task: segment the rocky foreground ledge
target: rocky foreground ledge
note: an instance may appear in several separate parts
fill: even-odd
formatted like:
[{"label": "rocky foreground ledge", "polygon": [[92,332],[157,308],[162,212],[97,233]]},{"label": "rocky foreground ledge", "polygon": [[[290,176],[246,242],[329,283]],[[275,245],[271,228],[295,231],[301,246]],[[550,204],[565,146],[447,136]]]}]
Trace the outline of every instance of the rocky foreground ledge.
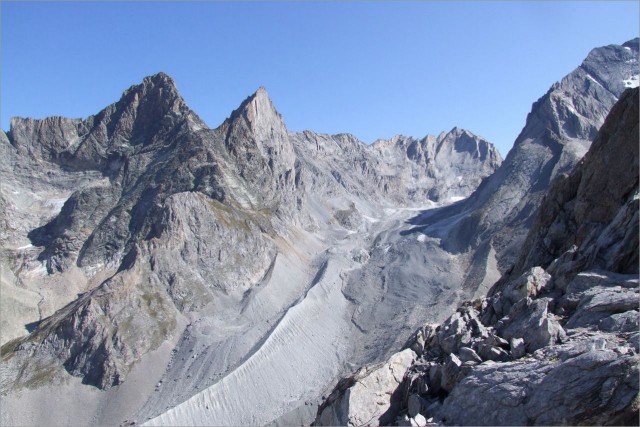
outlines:
[{"label": "rocky foreground ledge", "polygon": [[405,348],[381,365],[365,367],[340,382],[318,410],[316,425],[559,425],[638,425],[640,402],[639,392],[640,332],[638,257],[638,89],[626,91],[614,107],[587,154],[570,174],[558,177],[545,198],[515,267],[497,282],[486,297],[462,304],[455,314],[439,325],[426,325],[417,331]]},{"label": "rocky foreground ledge", "polygon": [[[539,267],[520,277],[509,290],[526,294],[509,309],[509,314],[491,326],[485,326],[482,320],[494,315],[495,307],[509,300],[507,296],[477,300],[463,306],[440,326],[427,325],[418,331],[411,347],[395,354],[382,366],[362,369],[337,387],[320,410],[316,425],[383,425],[393,423],[400,425],[550,425],[585,424],[608,425],[635,424],[638,419],[639,334],[638,329],[638,277],[602,271],[589,271],[578,274],[561,297],[537,296],[553,290],[553,277]],[[568,309],[571,315],[554,314]]]}]

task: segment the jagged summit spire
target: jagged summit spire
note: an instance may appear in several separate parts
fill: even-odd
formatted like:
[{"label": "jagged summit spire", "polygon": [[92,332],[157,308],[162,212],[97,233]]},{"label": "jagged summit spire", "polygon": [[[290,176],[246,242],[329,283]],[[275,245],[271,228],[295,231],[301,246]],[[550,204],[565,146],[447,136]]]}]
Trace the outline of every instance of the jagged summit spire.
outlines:
[{"label": "jagged summit spire", "polygon": [[178,104],[173,106],[182,109],[187,108],[186,104],[180,94],[172,77],[163,72],[145,77],[141,83],[132,86],[123,92],[120,102],[138,102],[143,98],[168,105],[173,104]]},{"label": "jagged summit spire", "polygon": [[136,85],[132,85],[131,88],[142,86],[159,86],[164,87],[168,89],[177,90],[176,86],[175,81],[172,77],[164,72],[160,71],[161,72],[144,77],[141,83]]},{"label": "jagged summit spire", "polygon": [[164,72],[161,71],[153,75],[148,76],[143,79],[143,82],[154,82],[157,84],[161,82],[164,83],[168,83],[174,85],[175,85],[174,79],[170,76]]},{"label": "jagged summit spire", "polygon": [[271,110],[277,113],[274,105],[270,98],[269,94],[267,90],[264,86],[261,86],[241,104],[240,109],[244,107],[246,108],[248,104],[253,104],[254,108],[258,107],[265,110]]},{"label": "jagged summit spire", "polygon": [[145,77],[141,83],[132,86],[125,90],[119,100],[98,114],[99,120],[104,116],[119,123],[124,118],[123,128],[131,127],[125,123],[137,123],[135,127],[141,127],[147,129],[158,126],[163,117],[171,116],[175,118],[188,116],[198,129],[206,126],[189,108],[179,92],[173,78],[163,72]]},{"label": "jagged summit spire", "polygon": [[235,122],[241,117],[245,119],[252,127],[259,127],[276,124],[279,126],[284,126],[284,122],[282,117],[273,104],[265,87],[260,86],[255,92],[244,100],[237,109],[232,112],[226,122]]},{"label": "jagged summit spire", "polygon": [[268,97],[268,92],[266,88],[264,86],[260,86],[253,95],[254,96],[264,96]]}]

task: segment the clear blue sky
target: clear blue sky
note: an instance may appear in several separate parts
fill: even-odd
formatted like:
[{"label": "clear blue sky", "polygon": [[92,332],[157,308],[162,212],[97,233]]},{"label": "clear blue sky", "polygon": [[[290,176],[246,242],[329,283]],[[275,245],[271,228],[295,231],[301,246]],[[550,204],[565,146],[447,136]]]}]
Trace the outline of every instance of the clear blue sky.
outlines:
[{"label": "clear blue sky", "polygon": [[311,130],[328,133],[349,132],[368,143],[397,134],[419,137],[461,127],[481,135],[498,146],[504,157],[521,129],[533,102],[547,91],[548,87],[580,64],[592,47],[627,41],[639,35],[639,2],[590,1],[552,2],[245,2],[237,3],[215,2],[49,2],[41,3],[1,1],[1,128],[8,131],[10,116],[45,117],[51,115],[86,117],[117,101],[124,89],[161,70],[173,76],[188,105],[211,127],[217,127],[242,100],[264,85],[290,130]]}]

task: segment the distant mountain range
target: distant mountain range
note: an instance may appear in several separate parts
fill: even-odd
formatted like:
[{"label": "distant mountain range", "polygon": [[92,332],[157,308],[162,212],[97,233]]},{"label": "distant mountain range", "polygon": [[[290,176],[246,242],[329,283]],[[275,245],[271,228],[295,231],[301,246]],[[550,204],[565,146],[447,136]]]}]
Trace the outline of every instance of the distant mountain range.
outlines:
[{"label": "distant mountain range", "polygon": [[[0,134],[0,231],[2,376],[2,424],[164,424],[175,425],[304,424],[312,421],[357,424],[353,404],[342,399],[346,382],[333,389],[340,376],[352,375],[360,366],[376,366],[416,340],[415,331],[426,323],[449,321],[461,302],[475,298],[502,308],[490,313],[484,305],[471,315],[496,337],[520,338],[501,317],[508,314],[505,290],[534,266],[549,270],[549,263],[575,246],[590,259],[574,272],[596,268],[637,276],[637,220],[616,220],[618,211],[637,219],[637,174],[624,173],[598,178],[618,168],[637,168],[637,149],[628,144],[637,134],[637,93],[624,90],[638,85],[639,40],[594,49],[582,64],[535,102],[523,129],[504,163],[494,145],[469,131],[458,128],[422,139],[400,136],[366,145],[349,134],[331,135],[289,131],[263,87],[245,100],[217,129],[209,128],[183,101],[172,78],[161,72],[126,90],[119,101],[87,119],[52,117],[45,119],[13,118],[9,132]],[[442,421],[465,424],[471,419],[452,417],[454,383],[464,382],[462,373],[443,394],[413,393],[425,401],[437,397],[445,405],[430,412]],[[460,346],[422,342],[419,354],[433,350],[433,358],[458,357]],[[395,400],[386,419],[376,415],[377,422],[402,422],[409,400]],[[397,370],[386,386],[399,386],[411,361],[402,358]],[[523,355],[555,345],[555,340],[535,349],[524,339]],[[619,160],[606,145],[610,139],[621,145]],[[529,418],[535,422],[563,423],[563,418]],[[624,107],[602,124],[619,99]],[[623,243],[603,243],[593,235],[600,234]],[[586,229],[579,225],[596,221],[604,226]],[[635,132],[630,117],[636,99]],[[582,160],[595,138],[594,153]],[[413,423],[424,408],[405,419]],[[637,324],[637,312],[624,315]],[[581,182],[577,196],[566,196]],[[524,418],[504,418],[510,422],[523,422]],[[601,418],[575,418],[575,423]],[[363,406],[378,405],[363,398]]]}]

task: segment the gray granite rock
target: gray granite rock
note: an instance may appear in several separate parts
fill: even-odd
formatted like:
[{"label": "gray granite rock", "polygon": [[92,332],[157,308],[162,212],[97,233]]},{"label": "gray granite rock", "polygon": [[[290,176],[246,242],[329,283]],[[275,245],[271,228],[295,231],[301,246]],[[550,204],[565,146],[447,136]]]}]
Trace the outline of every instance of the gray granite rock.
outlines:
[{"label": "gray granite rock", "polygon": [[504,290],[503,295],[508,299],[511,304],[514,304],[520,300],[529,297],[534,298],[537,294],[546,289],[550,289],[552,286],[551,276],[540,267],[534,267],[515,280],[509,283]]},{"label": "gray granite rock", "polygon": [[510,340],[511,356],[515,359],[517,359],[523,357],[526,353],[525,344],[523,339],[521,338],[513,338]]},{"label": "gray granite rock", "polygon": [[579,303],[574,313],[568,320],[566,326],[569,328],[583,327],[587,325],[597,325],[600,321],[614,314],[621,313],[631,310],[637,309],[640,304],[640,295],[637,289],[612,288],[608,289],[603,289],[599,292],[594,294],[589,292],[581,298]]},{"label": "gray granite rock", "polygon": [[559,364],[547,361],[498,363],[486,366],[477,366],[449,395],[438,415],[446,424],[465,425],[536,425],[557,424],[572,425],[586,423],[603,425],[615,420],[614,424],[631,422],[637,415],[632,406],[638,391],[637,377],[638,373],[638,358],[629,356],[622,357],[611,351],[590,351]]},{"label": "gray granite rock", "polygon": [[615,425],[634,423],[637,419],[637,408],[633,408],[633,402],[637,399],[638,389],[638,363],[640,359],[636,356],[621,356],[615,352],[605,350],[588,352],[564,362],[549,372],[533,389],[527,402],[524,406],[524,410],[531,423],[536,425],[551,424],[559,424],[574,425],[586,423],[598,425],[610,424]]},{"label": "gray granite rock", "polygon": [[504,362],[510,359],[509,353],[502,348],[482,343],[481,342],[478,346],[478,354],[481,358],[481,360],[500,361]]},{"label": "gray granite rock", "polygon": [[462,369],[462,363],[460,359],[454,354],[449,354],[443,366],[441,380],[441,388],[447,392],[451,391],[455,386],[459,380],[463,372]]},{"label": "gray granite rock", "polygon": [[598,321],[598,329],[607,332],[634,332],[640,330],[640,313],[636,310],[630,310],[623,313],[616,313]]},{"label": "gray granite rock", "polygon": [[528,352],[533,352],[539,348],[560,342],[564,339],[565,333],[562,327],[552,314],[548,312],[549,299],[543,298],[532,300],[529,297],[521,300],[515,305],[512,308],[507,319],[503,319],[501,325],[497,326],[497,330],[500,336],[508,340],[515,338],[522,338],[525,343],[525,347]]},{"label": "gray granite rock", "polygon": [[459,350],[459,357],[462,362],[475,362],[480,363],[482,362],[482,358],[472,349],[468,347],[461,347]]},{"label": "gray granite rock", "polygon": [[407,369],[415,359],[416,355],[412,350],[407,349],[395,354],[385,363],[380,366],[358,373],[354,378],[354,383],[345,389],[336,389],[325,404],[319,409],[315,425],[386,425],[395,420],[398,414],[400,403],[396,390],[401,383]]}]

